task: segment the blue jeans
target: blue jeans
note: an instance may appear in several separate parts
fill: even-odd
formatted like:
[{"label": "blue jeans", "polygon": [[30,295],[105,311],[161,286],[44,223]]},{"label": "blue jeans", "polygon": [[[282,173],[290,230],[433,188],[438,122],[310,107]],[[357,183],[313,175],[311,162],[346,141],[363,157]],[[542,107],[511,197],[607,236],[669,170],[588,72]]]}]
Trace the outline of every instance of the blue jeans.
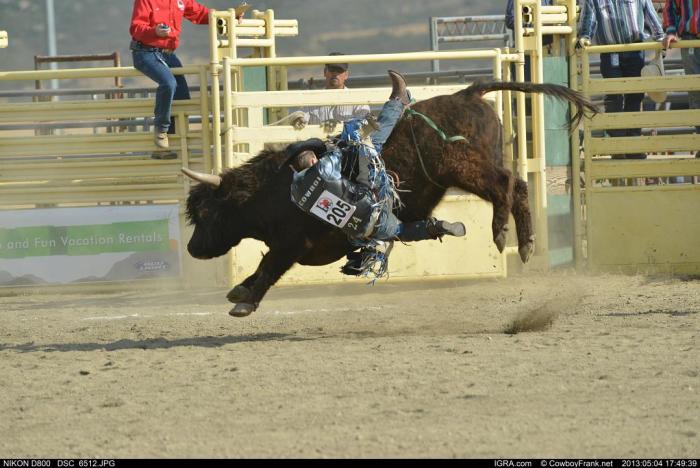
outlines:
[{"label": "blue jeans", "polygon": [[382,209],[377,222],[375,230],[372,234],[371,237],[375,239],[387,241],[396,239],[402,231],[402,224],[393,213],[393,203],[387,203]]},{"label": "blue jeans", "polygon": [[[612,53],[604,53],[600,55],[601,65],[601,73],[604,78],[639,77],[645,61],[643,51],[636,51],[632,52]],[[629,94],[624,94],[606,95],[604,101],[605,113],[624,112],[639,112],[641,109],[641,104],[644,97],[644,93],[633,93]],[[606,131],[610,137],[641,136],[641,129],[610,129]]]},{"label": "blue jeans", "polygon": [[174,125],[172,125],[171,111],[172,101],[190,99],[189,89],[184,75],[174,75],[170,68],[181,68],[182,64],[175,54],[164,53],[157,49],[132,50],[132,54],[134,67],[159,85],[156,92],[155,105],[155,126],[160,132],[174,133]]},{"label": "blue jeans", "polygon": [[[700,48],[681,48],[681,54],[684,70],[686,75],[700,74]],[[700,91],[689,91],[688,93],[689,109],[700,109]],[[696,126],[696,132],[700,134],[700,126]]]},{"label": "blue jeans", "polygon": [[378,117],[379,129],[372,133],[371,140],[377,152],[381,154],[381,150],[403,113],[404,109],[404,105],[398,100],[394,99],[389,99],[384,105]]},{"label": "blue jeans", "polygon": [[[377,119],[380,128],[371,134],[371,140],[376,150],[380,155],[383,145],[388,139],[403,113],[404,109],[404,105],[398,100],[394,99],[390,99],[384,105]],[[387,203],[383,208],[378,220],[376,229],[372,236],[373,238],[381,240],[393,240],[400,233],[401,227],[400,222],[392,212],[393,207],[393,203]]]}]

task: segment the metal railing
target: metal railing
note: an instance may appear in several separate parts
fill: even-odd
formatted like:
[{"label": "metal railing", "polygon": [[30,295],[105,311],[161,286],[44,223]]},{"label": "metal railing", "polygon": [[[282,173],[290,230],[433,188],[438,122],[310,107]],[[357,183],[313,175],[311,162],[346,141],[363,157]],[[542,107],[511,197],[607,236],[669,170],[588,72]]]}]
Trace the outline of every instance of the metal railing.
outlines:
[{"label": "metal railing", "polygon": [[[505,15],[486,15],[480,16],[438,17],[431,17],[429,21],[429,27],[431,50],[440,51],[440,44],[449,43],[464,43],[471,45],[486,42],[493,42],[496,47],[506,47],[510,39],[510,34],[505,27]],[[432,60],[432,72],[440,72],[439,60]]]}]

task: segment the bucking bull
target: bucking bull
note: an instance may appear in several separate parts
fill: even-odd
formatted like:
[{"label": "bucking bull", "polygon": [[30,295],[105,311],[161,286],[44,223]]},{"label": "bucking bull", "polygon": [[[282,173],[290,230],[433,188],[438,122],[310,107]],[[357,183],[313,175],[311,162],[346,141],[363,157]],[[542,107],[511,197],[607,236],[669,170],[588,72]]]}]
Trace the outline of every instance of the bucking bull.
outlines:
[{"label": "bucking bull", "polygon": [[[593,105],[579,93],[559,85],[504,82],[480,82],[452,95],[439,96],[413,104],[412,109],[431,118],[445,134],[465,136],[465,140],[447,143],[421,119],[404,116],[395,127],[382,152],[387,170],[395,173],[400,181],[402,205],[397,215],[400,220],[408,222],[426,219],[444,196],[448,187],[458,187],[493,204],[492,232],[495,245],[501,253],[505,247],[509,213],[514,215],[520,259],[527,262],[535,246],[526,183],[503,167],[502,142],[502,126],[494,110],[482,97],[485,93],[502,90],[541,93],[572,102],[577,108],[570,125],[576,126],[587,111],[595,113]],[[197,259],[209,259],[223,255],[245,238],[253,238],[264,242],[270,249],[263,257],[256,271],[228,293],[227,299],[237,305],[229,312],[234,316],[245,316],[254,311],[270,287],[296,263],[304,265],[325,265],[336,261],[356,249],[341,230],[301,211],[290,199],[291,169],[285,165],[286,152],[265,150],[241,166],[217,175],[203,174],[184,169],[185,174],[201,183],[192,187],[187,202],[187,218],[195,228],[187,250]]]}]

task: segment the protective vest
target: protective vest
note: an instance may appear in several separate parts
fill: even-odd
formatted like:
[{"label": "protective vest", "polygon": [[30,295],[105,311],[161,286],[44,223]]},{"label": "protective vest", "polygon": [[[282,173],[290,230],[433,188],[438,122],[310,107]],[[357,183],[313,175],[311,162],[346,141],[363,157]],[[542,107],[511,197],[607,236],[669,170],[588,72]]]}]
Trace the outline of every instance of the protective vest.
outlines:
[{"label": "protective vest", "polygon": [[373,231],[381,209],[380,205],[375,203],[368,189],[362,185],[354,183],[341,177],[337,178],[323,177],[321,169],[324,162],[320,162],[294,175],[291,190],[291,197],[293,202],[303,210],[342,230],[351,237],[358,238],[367,238]]}]

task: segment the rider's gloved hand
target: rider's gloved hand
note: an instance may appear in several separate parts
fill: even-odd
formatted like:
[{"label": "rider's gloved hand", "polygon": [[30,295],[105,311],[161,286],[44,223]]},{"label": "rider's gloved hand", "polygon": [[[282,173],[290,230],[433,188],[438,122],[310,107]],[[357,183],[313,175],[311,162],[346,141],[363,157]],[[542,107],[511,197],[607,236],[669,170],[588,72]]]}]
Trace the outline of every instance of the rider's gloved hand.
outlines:
[{"label": "rider's gloved hand", "polygon": [[336,119],[329,119],[322,122],[321,125],[325,133],[333,133],[331,132],[335,131],[335,128],[342,122]]}]

